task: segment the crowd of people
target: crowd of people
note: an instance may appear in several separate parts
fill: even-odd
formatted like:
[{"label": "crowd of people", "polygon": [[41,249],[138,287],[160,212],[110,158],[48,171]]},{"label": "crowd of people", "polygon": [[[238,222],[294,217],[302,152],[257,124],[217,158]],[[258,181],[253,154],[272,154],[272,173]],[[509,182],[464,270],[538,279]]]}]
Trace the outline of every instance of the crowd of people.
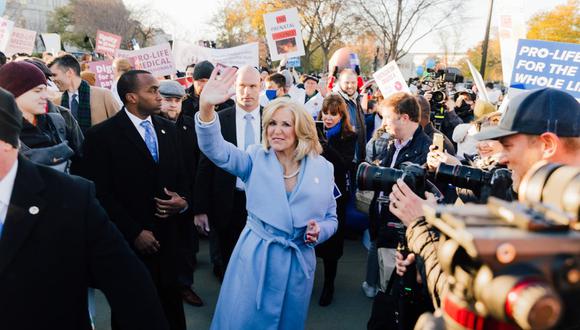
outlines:
[{"label": "crowd of people", "polygon": [[[110,90],[94,86],[84,61],[68,53],[42,59],[22,56],[0,66],[0,328],[89,329],[94,326],[93,288],[103,291],[111,307],[112,329],[186,329],[183,302],[202,307],[203,299],[193,290],[199,240],[208,237],[213,273],[222,283],[211,329],[304,329],[318,257],[323,261],[324,281],[319,306],[332,305],[345,238],[369,228],[370,242],[362,292],[374,301],[367,329],[411,329],[421,313],[439,308],[446,278],[442,273],[434,285],[427,285],[426,273],[441,272],[436,260],[437,233],[426,223],[423,204],[486,203],[484,193],[432,180],[423,194],[415,192],[400,179],[389,192],[378,190],[367,194],[357,187],[357,170],[362,163],[398,170],[414,163],[435,174],[441,164],[466,165],[487,171],[509,168],[513,184],[503,198],[514,198],[524,173],[538,160],[580,166],[580,106],[568,93],[549,88],[521,94],[508,101],[491,83],[484,98],[474,85],[446,83],[437,91],[434,76],[413,84],[413,94],[400,92],[384,97],[375,82],[361,75],[359,66],[333,68],[330,75],[301,74],[282,61],[278,68],[216,67],[208,61],[190,64],[184,74],[192,80],[189,86],[133,68],[127,59],[114,59],[115,79]],[[399,280],[416,269],[419,276],[412,299],[416,304],[400,319]],[[393,228],[406,230],[410,255],[399,253]],[[29,317],[30,297],[35,297],[36,317]],[[506,111],[497,111],[503,101]],[[360,207],[366,196],[367,208]]]}]

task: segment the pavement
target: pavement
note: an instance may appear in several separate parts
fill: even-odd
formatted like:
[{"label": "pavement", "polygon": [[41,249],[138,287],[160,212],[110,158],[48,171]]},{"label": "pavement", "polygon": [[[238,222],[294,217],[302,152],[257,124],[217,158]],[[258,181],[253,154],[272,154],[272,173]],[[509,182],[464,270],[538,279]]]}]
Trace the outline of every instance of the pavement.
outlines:
[{"label": "pavement", "polygon": [[[335,293],[333,303],[326,307],[319,307],[318,301],[323,285],[323,271],[322,260],[318,259],[312,298],[310,304],[306,329],[319,330],[324,329],[343,330],[366,329],[366,324],[370,315],[372,304],[372,300],[366,297],[361,290],[361,285],[364,280],[366,269],[366,260],[367,252],[360,241],[345,240],[344,255],[339,261],[337,277],[335,283]],[[195,307],[184,304],[187,325],[187,329],[209,329],[214,309],[216,304],[220,286],[219,282],[213,275],[209,255],[208,241],[203,239],[200,243],[200,251],[198,255],[198,264],[194,276],[195,280],[194,289],[203,300],[205,305],[201,307]],[[96,330],[110,330],[110,310],[105,297],[101,292],[96,291]]]}]

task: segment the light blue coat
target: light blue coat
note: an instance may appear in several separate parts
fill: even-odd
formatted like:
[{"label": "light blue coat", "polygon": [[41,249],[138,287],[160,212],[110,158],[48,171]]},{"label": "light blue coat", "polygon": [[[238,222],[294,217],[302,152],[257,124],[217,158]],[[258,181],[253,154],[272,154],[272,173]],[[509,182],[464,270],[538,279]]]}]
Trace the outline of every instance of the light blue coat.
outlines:
[{"label": "light blue coat", "polygon": [[217,330],[248,329],[303,329],[307,316],[316,265],[316,259],[313,246],[304,244],[306,226],[310,219],[316,220],[320,228],[319,243],[325,242],[337,230],[336,204],[333,194],[334,182],[332,165],[321,156],[308,156],[302,159],[297,183],[292,193],[288,196],[285,189],[282,167],[274,152],[264,150],[260,145],[251,145],[245,153],[224,140],[221,134],[219,119],[208,125],[201,124],[196,115],[196,128],[200,150],[217,166],[242,179],[245,184],[247,200],[248,221],[236,245],[227,268],[211,327]]}]

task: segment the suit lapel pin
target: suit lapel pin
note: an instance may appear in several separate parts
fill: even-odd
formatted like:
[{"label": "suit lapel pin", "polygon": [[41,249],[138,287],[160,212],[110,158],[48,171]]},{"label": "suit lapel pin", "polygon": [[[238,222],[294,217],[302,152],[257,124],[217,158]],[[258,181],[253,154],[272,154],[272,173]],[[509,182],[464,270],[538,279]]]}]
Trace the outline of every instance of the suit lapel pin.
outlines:
[{"label": "suit lapel pin", "polygon": [[39,212],[39,208],[36,206],[31,206],[28,211],[29,211],[29,213],[33,215],[37,215]]},{"label": "suit lapel pin", "polygon": [[164,134],[165,134],[165,130],[161,129],[161,133]]},{"label": "suit lapel pin", "polygon": [[187,130],[187,126],[184,125],[183,128],[185,130]]},{"label": "suit lapel pin", "polygon": [[320,181],[318,177],[315,177],[314,180],[315,184],[319,184]]}]

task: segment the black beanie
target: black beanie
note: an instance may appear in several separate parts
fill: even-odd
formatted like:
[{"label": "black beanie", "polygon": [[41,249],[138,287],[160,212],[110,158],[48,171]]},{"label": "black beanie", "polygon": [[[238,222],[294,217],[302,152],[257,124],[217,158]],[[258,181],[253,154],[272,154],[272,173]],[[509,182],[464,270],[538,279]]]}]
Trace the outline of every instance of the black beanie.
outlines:
[{"label": "black beanie", "polygon": [[213,70],[214,70],[214,65],[205,59],[204,61],[198,63],[194,66],[193,75],[192,73],[193,80],[209,79]]},{"label": "black beanie", "polygon": [[13,95],[4,89],[0,88],[0,140],[10,144],[14,147],[18,149],[19,141],[19,137],[22,126],[22,114],[17,106]]}]

